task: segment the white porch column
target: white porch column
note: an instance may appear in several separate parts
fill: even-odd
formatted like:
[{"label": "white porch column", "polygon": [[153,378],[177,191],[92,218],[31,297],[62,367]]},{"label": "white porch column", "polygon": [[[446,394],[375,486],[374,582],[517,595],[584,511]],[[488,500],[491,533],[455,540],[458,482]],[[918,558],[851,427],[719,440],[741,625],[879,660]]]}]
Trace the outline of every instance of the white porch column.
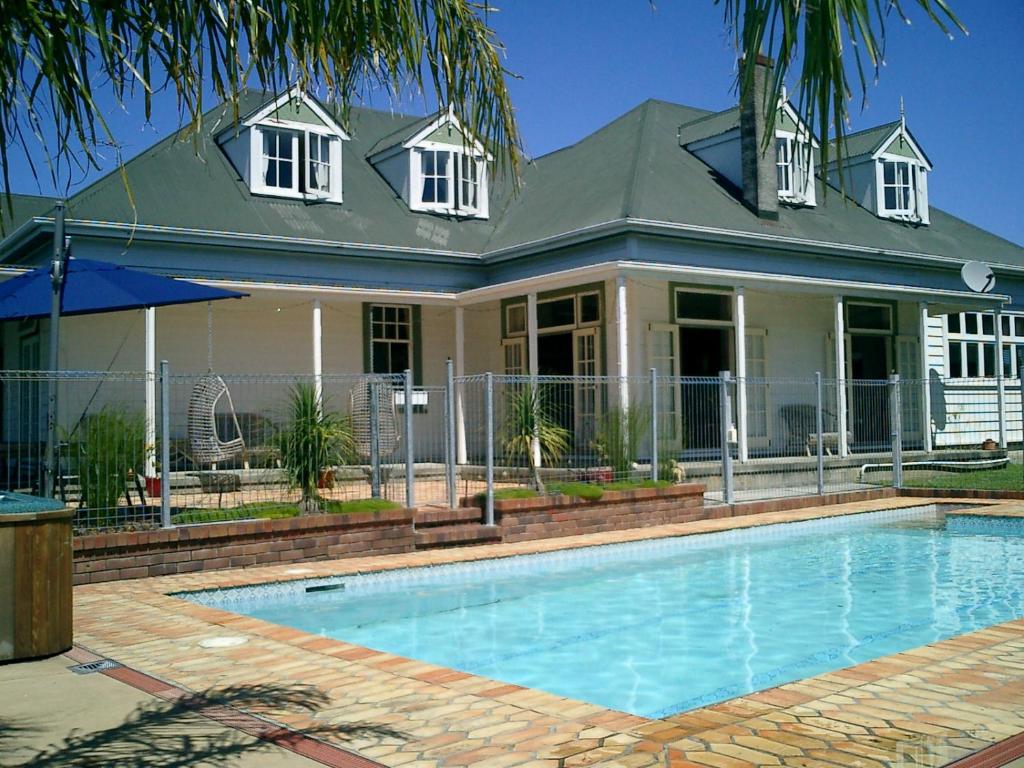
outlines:
[{"label": "white porch column", "polygon": [[734,293],[734,307],[736,371],[737,381],[737,401],[736,405],[738,434],[738,457],[741,462],[746,462],[748,458],[747,395],[746,339],[745,302],[744,287],[737,286]]},{"label": "white porch column", "polygon": [[528,339],[527,343],[528,347],[528,370],[530,376],[537,376],[539,372],[538,343],[537,306],[537,296],[535,292],[532,292],[527,295],[527,325]]},{"label": "white porch column", "polygon": [[[456,432],[456,460],[458,464],[465,464],[467,460],[467,454],[463,388],[462,384],[455,384],[455,402],[456,412],[455,416]],[[455,347],[454,374],[457,380],[465,375],[465,342],[464,319],[464,308],[458,305],[455,309]]]},{"label": "white porch column", "polygon": [[923,448],[927,452],[931,452],[933,447],[931,425],[931,402],[930,371],[928,363],[928,353],[927,348],[929,315],[927,302],[921,302],[919,306],[920,321],[919,326],[920,376],[922,382],[921,387]]},{"label": "white porch column", "polygon": [[144,443],[145,447],[144,472],[144,477],[156,477],[156,361],[155,338],[155,308],[149,307],[144,310],[145,330],[145,369],[146,373],[145,384],[145,430]]},{"label": "white porch column", "polygon": [[322,363],[322,311],[320,299],[316,299],[313,303],[312,316],[312,349],[314,384],[315,395],[317,403],[322,407],[323,400]]},{"label": "white porch column", "polygon": [[1003,316],[1000,308],[992,311],[994,315],[996,347],[995,354],[995,371],[997,383],[998,440],[999,447],[1004,450],[1007,446],[1007,440],[1004,373],[1003,364],[1003,345],[1002,322]]},{"label": "white porch column", "polygon": [[841,296],[834,296],[835,317],[834,325],[835,347],[836,395],[838,442],[840,456],[846,458],[849,454],[846,399],[847,401],[846,379],[844,302]]},{"label": "white porch column", "polygon": [[619,275],[616,282],[616,320],[617,342],[617,371],[619,379],[619,406],[623,414],[629,407],[629,373],[628,316],[628,294],[626,277]]},{"label": "white porch column", "polygon": [[[537,318],[537,296],[535,292],[530,292],[527,296],[527,318],[529,375],[535,378],[539,373],[538,325]],[[539,436],[535,434],[531,442],[531,457],[534,467],[540,467],[542,458]],[[532,381],[533,385],[536,388],[536,382]]]}]

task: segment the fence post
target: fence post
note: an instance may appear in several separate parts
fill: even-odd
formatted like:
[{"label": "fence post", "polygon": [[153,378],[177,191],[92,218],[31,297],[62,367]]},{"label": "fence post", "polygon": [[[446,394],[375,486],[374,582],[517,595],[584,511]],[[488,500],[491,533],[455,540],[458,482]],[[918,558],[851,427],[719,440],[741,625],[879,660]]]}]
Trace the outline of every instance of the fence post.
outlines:
[{"label": "fence post", "polygon": [[171,478],[170,463],[170,397],[169,364],[167,360],[162,360],[160,364],[160,399],[161,417],[160,440],[160,486],[161,504],[160,508],[161,526],[166,528],[171,526],[170,505],[170,482]]},{"label": "fence post", "polygon": [[370,452],[371,474],[371,498],[381,498],[381,476],[379,436],[380,428],[379,397],[379,383],[375,378],[369,382],[370,392]]},{"label": "fence post", "polygon": [[456,490],[456,427],[454,373],[454,365],[452,359],[448,358],[446,366],[446,398],[445,402],[446,414],[446,444],[445,453],[447,497],[450,509],[455,509],[457,505]]},{"label": "fence post", "polygon": [[493,390],[493,375],[490,371],[485,376],[485,407],[486,479],[485,525],[494,525],[494,415]]},{"label": "fence post", "polygon": [[820,372],[815,372],[816,399],[816,447],[817,469],[817,492],[819,496],[824,495],[825,491],[824,471],[823,424],[823,392],[822,377]]},{"label": "fence post", "polygon": [[652,445],[651,452],[651,480],[656,482],[660,479],[659,472],[658,425],[657,378],[657,369],[653,367],[650,370],[650,379],[651,393],[650,397],[651,409],[651,425],[650,429]]},{"label": "fence post", "polygon": [[734,503],[733,467],[729,438],[731,425],[731,401],[729,387],[731,380],[731,375],[729,371],[721,371],[719,385],[720,397],[721,450],[722,460],[723,488],[723,496],[725,503],[730,504]]},{"label": "fence post", "polygon": [[903,488],[902,448],[901,402],[900,391],[900,378],[898,374],[892,374],[889,379],[890,393],[890,413],[891,437],[893,460],[892,483],[894,488],[898,489]]},{"label": "fence post", "polygon": [[413,383],[411,370],[407,368],[404,372],[405,431],[405,458],[406,490],[406,508],[415,508],[415,473],[413,435]]}]

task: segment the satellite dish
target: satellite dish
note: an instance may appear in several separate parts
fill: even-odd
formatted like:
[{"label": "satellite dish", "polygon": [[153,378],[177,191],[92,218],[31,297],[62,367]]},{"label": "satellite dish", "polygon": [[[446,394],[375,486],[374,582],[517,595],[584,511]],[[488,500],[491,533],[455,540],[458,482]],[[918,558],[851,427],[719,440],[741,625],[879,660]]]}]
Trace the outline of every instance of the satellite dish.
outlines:
[{"label": "satellite dish", "polygon": [[970,290],[979,293],[988,293],[992,291],[995,285],[995,276],[992,270],[986,263],[975,261],[965,263],[961,271],[961,275],[964,282]]}]

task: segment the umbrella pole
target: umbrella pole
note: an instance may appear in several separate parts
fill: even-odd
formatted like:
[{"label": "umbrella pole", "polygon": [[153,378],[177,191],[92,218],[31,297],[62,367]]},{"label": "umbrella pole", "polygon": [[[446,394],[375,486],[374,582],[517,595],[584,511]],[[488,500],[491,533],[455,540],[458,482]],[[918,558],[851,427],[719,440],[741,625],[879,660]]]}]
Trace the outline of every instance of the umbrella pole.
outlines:
[{"label": "umbrella pole", "polygon": [[51,266],[51,303],[49,333],[49,351],[48,368],[49,374],[47,424],[47,438],[45,460],[45,484],[44,495],[55,496],[57,491],[58,466],[56,433],[57,429],[58,383],[55,373],[59,368],[59,327],[62,290],[66,271],[66,255],[64,231],[64,201],[57,201],[55,207],[55,218],[53,260]]}]

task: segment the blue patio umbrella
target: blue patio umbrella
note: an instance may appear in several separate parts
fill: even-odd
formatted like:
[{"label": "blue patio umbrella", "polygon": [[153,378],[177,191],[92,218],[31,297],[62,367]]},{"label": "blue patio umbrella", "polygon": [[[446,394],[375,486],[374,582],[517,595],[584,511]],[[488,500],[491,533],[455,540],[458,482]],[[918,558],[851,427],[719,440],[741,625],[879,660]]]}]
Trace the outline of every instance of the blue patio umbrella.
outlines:
[{"label": "blue patio umbrella", "polygon": [[[105,262],[69,257],[61,291],[60,315],[67,316],[99,313],[236,298],[241,298],[247,294],[157,275]],[[51,266],[47,265],[0,283],[0,321],[50,317],[53,291]]]},{"label": "blue patio umbrella", "polygon": [[[58,200],[54,208],[54,241],[53,260],[49,266],[33,270],[0,284],[0,321],[49,317],[49,371],[58,371],[59,323],[61,315],[85,315],[243,297],[247,294],[165,277],[105,262],[71,257],[64,233],[64,202]],[[58,387],[51,386],[48,397],[46,463],[46,492],[53,492],[55,472],[56,422]]]}]

